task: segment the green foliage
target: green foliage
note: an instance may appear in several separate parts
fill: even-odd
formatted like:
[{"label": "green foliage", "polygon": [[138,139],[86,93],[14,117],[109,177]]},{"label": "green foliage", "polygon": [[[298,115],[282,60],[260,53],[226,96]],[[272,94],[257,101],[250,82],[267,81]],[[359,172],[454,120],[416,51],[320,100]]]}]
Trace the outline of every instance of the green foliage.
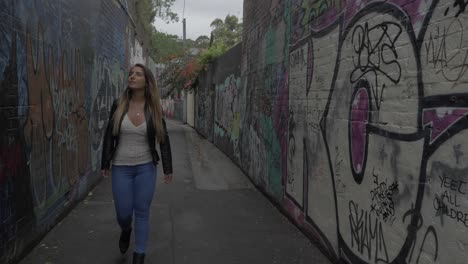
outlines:
[{"label": "green foliage", "polygon": [[199,36],[195,41],[196,44],[198,48],[208,48],[210,43],[210,38],[208,36],[202,35],[203,36]]},{"label": "green foliage", "polygon": [[156,8],[156,16],[160,18],[167,23],[172,22],[178,22],[179,20],[178,16],[176,13],[172,12],[171,8],[175,1],[176,0],[154,0],[151,2],[153,2]]},{"label": "green foliage", "polygon": [[152,0],[140,0],[135,3],[136,7],[137,17],[138,22],[141,24],[146,32],[151,32],[151,25],[154,20],[156,13],[155,7],[153,4]]},{"label": "green foliage", "polygon": [[228,49],[228,47],[223,42],[219,42],[210,47],[209,49],[201,53],[201,54],[198,59],[198,62],[201,66],[203,68],[210,63],[215,59],[225,53]]},{"label": "green foliage", "polygon": [[151,42],[152,40],[152,56],[154,60],[158,62],[162,62],[173,59],[173,58],[183,56],[184,53],[182,40],[176,35],[172,35],[157,31],[153,27],[153,32]]},{"label": "green foliage", "polygon": [[183,50],[183,44],[181,39],[174,35],[170,35],[154,30],[153,36],[154,58],[159,62],[165,62],[166,67],[160,74],[159,79],[163,87],[169,87],[169,91],[165,96],[171,94],[175,91],[188,90],[193,89],[194,83],[201,70],[206,69],[206,66],[211,63],[218,57],[224,54],[227,50],[241,41],[242,33],[242,24],[236,16],[227,15],[224,20],[218,18],[213,21],[210,26],[212,27],[211,38],[207,36],[200,36],[194,41],[190,39],[186,39],[186,48],[200,48],[205,50],[196,57],[189,57],[188,53]]},{"label": "green foliage", "polygon": [[243,25],[235,15],[227,15],[224,20],[218,18],[214,19],[210,25],[212,28],[212,34],[215,45],[217,43],[223,43],[229,48],[240,42],[242,38]]},{"label": "green foliage", "polygon": [[184,52],[183,44],[183,40],[176,35],[172,35],[160,32],[153,28],[152,40],[152,44],[151,54],[153,58],[156,62],[164,62],[169,61],[175,58],[184,56],[187,50],[193,48],[208,49],[210,39],[206,36],[202,36],[198,37],[195,41],[191,39],[186,39],[186,43],[185,45],[186,49]]},{"label": "green foliage", "polygon": [[139,0],[134,4],[136,5],[137,19],[138,21],[143,27],[146,32],[151,33],[153,28],[152,24],[154,21],[155,17],[160,18],[168,23],[171,22],[177,22],[179,19],[176,13],[172,12],[171,8],[175,0]]},{"label": "green foliage", "polygon": [[184,90],[189,90],[193,89],[193,84],[199,73],[201,68],[196,58],[182,57],[171,60],[171,61],[166,64],[166,68],[160,73],[159,79],[163,87],[170,87],[170,91],[167,93],[170,94],[177,89],[177,91]]}]

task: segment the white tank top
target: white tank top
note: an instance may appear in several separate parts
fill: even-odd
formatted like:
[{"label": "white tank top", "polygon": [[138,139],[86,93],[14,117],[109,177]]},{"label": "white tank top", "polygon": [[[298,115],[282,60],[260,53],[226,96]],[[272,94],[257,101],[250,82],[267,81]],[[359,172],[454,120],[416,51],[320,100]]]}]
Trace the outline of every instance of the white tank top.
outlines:
[{"label": "white tank top", "polygon": [[136,126],[129,120],[127,113],[123,118],[120,131],[119,144],[116,151],[113,162],[114,165],[125,165],[130,166],[142,164],[147,163],[152,161],[152,157],[148,142],[147,135],[147,126],[145,122],[138,126]]}]

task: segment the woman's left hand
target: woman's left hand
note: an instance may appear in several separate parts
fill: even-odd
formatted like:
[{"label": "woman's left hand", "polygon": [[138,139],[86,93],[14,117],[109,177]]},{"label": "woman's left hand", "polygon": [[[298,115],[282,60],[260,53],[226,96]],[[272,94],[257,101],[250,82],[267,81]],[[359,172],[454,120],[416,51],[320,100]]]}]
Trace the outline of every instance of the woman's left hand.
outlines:
[{"label": "woman's left hand", "polygon": [[173,178],[173,175],[171,174],[166,174],[164,177],[164,183],[167,184],[171,183]]}]

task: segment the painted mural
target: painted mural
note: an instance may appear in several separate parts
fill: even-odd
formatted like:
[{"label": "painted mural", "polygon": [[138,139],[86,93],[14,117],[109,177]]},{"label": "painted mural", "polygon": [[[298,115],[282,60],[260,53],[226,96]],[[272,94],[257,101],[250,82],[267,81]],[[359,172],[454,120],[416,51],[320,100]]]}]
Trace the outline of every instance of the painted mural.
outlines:
[{"label": "painted mural", "polygon": [[[239,92],[241,84],[241,77],[236,77],[232,74],[227,77],[223,83],[216,85],[216,97],[214,129],[214,143],[224,149],[229,154],[239,154],[239,143],[240,123],[239,100]],[[239,156],[234,158],[238,160]]]},{"label": "painted mural", "polygon": [[214,118],[215,104],[214,104],[216,93],[216,86],[213,82],[214,68],[209,66],[208,70],[201,73],[198,78],[198,86],[196,87],[195,108],[195,126],[197,131],[206,138],[212,142],[214,141]]},{"label": "painted mural", "polygon": [[[388,1],[298,0],[244,0],[244,32],[240,76],[231,75],[215,87],[214,118],[215,143],[237,163],[261,189],[278,202],[306,233],[317,240],[331,259],[348,263],[466,263],[468,238],[467,158],[468,144],[466,140],[468,124],[468,14],[466,1],[452,0],[392,0]],[[216,141],[216,136],[222,136],[224,141]]]},{"label": "painted mural", "polygon": [[56,223],[57,218],[84,196],[99,179],[101,144],[104,127],[107,123],[109,107],[125,85],[129,61],[142,61],[141,47],[135,47],[134,29],[128,18],[127,1],[103,0],[87,0],[81,1],[63,0],[59,1],[45,0],[38,1],[26,0],[16,1],[8,0],[0,2],[0,86],[2,94],[0,101],[0,215],[0,263],[8,263],[15,260],[30,243]]}]

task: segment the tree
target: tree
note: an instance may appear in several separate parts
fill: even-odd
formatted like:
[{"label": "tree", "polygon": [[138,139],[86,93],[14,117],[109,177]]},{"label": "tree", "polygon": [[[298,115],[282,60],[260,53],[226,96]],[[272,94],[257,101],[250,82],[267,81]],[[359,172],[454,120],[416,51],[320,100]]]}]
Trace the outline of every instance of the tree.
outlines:
[{"label": "tree", "polygon": [[152,50],[151,54],[154,60],[158,62],[163,62],[172,58],[182,56],[184,52],[182,40],[176,35],[172,35],[160,32],[153,28],[153,32],[151,42],[152,40]]},{"label": "tree", "polygon": [[218,57],[225,53],[228,49],[228,48],[223,42],[219,42],[214,44],[209,48],[209,49],[202,52],[198,58],[198,64],[199,62],[201,68],[203,69],[204,68]]},{"label": "tree", "polygon": [[243,27],[241,22],[239,20],[235,15],[227,15],[224,20],[217,18],[212,21],[210,25],[212,29],[212,35],[215,43],[224,43],[227,47],[231,47],[241,41],[242,35],[242,31]]},{"label": "tree", "polygon": [[160,18],[167,23],[172,22],[178,22],[179,20],[178,16],[176,13],[172,12],[171,8],[176,0],[152,0],[155,6],[156,12],[156,16]]},{"label": "tree", "polygon": [[166,68],[160,73],[159,79],[163,87],[169,87],[169,91],[162,96],[165,97],[175,92],[173,91],[179,91],[184,90],[189,91],[193,89],[193,85],[201,69],[201,68],[196,57],[180,57],[172,60],[166,63]]},{"label": "tree", "polygon": [[139,0],[135,3],[137,15],[137,19],[141,24],[146,32],[151,33],[153,27],[152,25],[156,16],[160,18],[167,23],[172,22],[178,22],[179,20],[177,13],[172,12],[171,8],[175,0]]},{"label": "tree", "polygon": [[[198,37],[195,41],[188,39],[186,41],[186,49],[197,47],[205,49],[202,53],[192,57],[182,49],[182,53],[178,55],[169,56],[170,60],[167,60],[165,68],[159,77],[162,86],[168,88],[167,93],[163,96],[167,96],[175,91],[188,90],[193,89],[194,83],[199,73],[209,64],[218,57],[225,53],[231,47],[241,41],[242,31],[242,24],[236,16],[232,15],[227,15],[224,20],[218,18],[212,21],[210,25],[212,27],[211,38],[203,35]],[[164,34],[160,32],[156,34],[162,38],[159,39],[155,38],[153,45],[156,51],[162,52],[163,46],[167,46],[167,50],[171,50],[166,54],[176,54],[174,51],[178,49],[178,44],[182,43],[177,36]],[[158,55],[160,58],[165,56]]]},{"label": "tree", "polygon": [[195,42],[198,48],[208,48],[210,43],[210,38],[208,36],[204,35],[200,36],[195,40]]},{"label": "tree", "polygon": [[216,28],[214,29],[222,28],[222,27],[224,24],[223,20],[219,18],[214,19],[211,23],[210,26]]}]

